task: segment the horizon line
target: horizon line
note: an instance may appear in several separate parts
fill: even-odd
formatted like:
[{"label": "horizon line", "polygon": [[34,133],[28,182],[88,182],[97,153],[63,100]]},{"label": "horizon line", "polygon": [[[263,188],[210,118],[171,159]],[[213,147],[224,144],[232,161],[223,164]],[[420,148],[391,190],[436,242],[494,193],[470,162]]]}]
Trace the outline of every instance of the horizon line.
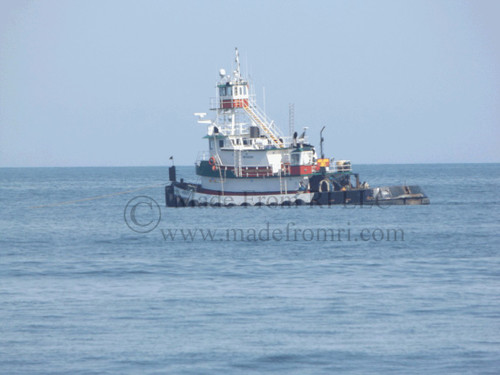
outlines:
[{"label": "horizon line", "polygon": [[[0,169],[7,169],[50,168],[148,168],[169,167],[173,165],[163,164],[165,165],[90,165],[56,166],[0,166]],[[432,162],[410,163],[365,163],[353,164],[358,166],[363,165],[450,165],[473,164],[500,164],[500,161],[497,162],[493,161],[489,161],[487,162]],[[178,167],[192,167],[194,163],[192,164],[180,164],[174,166]]]}]

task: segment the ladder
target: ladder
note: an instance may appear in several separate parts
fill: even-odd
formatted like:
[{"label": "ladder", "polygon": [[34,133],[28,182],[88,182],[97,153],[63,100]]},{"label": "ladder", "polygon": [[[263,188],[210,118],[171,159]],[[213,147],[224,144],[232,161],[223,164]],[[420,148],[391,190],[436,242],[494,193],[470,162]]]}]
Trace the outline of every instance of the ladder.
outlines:
[{"label": "ladder", "polygon": [[287,185],[286,175],[284,174],[282,170],[281,170],[277,173],[279,173],[280,193],[281,194],[288,194],[287,191],[288,190]]},{"label": "ladder", "polygon": [[261,117],[248,106],[248,104],[244,104],[243,107],[252,120],[257,124],[272,141],[278,148],[283,148],[285,147],[283,142],[273,130],[271,129],[272,125],[268,125]]},{"label": "ladder", "polygon": [[234,173],[236,177],[242,177],[242,150],[235,149],[234,152]]},{"label": "ladder", "polygon": [[239,150],[238,155],[238,159],[239,175],[241,178],[242,174],[242,150]]}]

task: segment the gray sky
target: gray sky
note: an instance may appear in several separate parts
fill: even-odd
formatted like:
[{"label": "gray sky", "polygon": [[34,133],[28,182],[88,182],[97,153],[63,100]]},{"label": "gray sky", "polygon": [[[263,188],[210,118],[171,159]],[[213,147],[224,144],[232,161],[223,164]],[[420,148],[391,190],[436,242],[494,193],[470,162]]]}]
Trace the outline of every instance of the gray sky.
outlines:
[{"label": "gray sky", "polygon": [[199,151],[208,148],[204,141],[205,126],[196,123],[193,112],[208,112],[209,97],[213,96],[219,68],[231,69],[236,45],[240,51],[243,73],[250,72],[259,97],[265,86],[267,114],[284,130],[288,130],[288,104],[295,103],[295,128],[309,127],[310,140],[318,145],[320,127],[325,126],[326,153],[331,157],[351,159],[355,163],[500,162],[500,1],[248,1],[0,1],[0,166],[106,166],[165,165],[172,154],[179,165],[193,164]]}]

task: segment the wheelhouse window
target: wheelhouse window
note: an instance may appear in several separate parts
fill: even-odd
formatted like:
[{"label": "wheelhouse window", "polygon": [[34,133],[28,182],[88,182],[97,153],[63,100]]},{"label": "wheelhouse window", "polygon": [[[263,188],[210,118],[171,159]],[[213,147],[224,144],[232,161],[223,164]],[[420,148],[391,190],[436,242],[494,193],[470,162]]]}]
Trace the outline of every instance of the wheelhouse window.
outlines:
[{"label": "wheelhouse window", "polygon": [[310,151],[308,151],[303,153],[303,164],[311,164],[313,160],[313,153]]},{"label": "wheelhouse window", "polygon": [[224,140],[219,140],[219,148],[225,147],[224,146]]}]

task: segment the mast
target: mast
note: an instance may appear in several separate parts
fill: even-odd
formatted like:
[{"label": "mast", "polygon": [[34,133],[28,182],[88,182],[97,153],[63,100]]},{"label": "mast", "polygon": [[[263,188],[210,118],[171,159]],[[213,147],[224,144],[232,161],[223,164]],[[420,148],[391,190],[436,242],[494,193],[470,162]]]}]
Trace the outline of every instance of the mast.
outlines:
[{"label": "mast", "polygon": [[[217,84],[216,96],[211,109],[216,111],[216,121],[210,122],[209,129],[210,134],[212,128],[216,126],[221,136],[234,137],[224,147],[234,148],[236,146],[243,146],[243,139],[247,139],[245,145],[256,145],[256,148],[263,148],[269,146],[273,146],[277,148],[285,148],[285,137],[280,130],[265,114],[257,105],[255,97],[250,92],[250,83],[242,76],[239,51],[236,46],[234,60],[235,64],[235,68],[232,73],[227,74],[225,69],[219,69],[220,78]],[[199,123],[207,123],[207,120],[203,120]]]},{"label": "mast", "polygon": [[240,75],[240,65],[239,56],[239,52],[237,47],[235,47],[235,55],[236,69],[234,73],[236,79],[239,81],[241,76]]}]

